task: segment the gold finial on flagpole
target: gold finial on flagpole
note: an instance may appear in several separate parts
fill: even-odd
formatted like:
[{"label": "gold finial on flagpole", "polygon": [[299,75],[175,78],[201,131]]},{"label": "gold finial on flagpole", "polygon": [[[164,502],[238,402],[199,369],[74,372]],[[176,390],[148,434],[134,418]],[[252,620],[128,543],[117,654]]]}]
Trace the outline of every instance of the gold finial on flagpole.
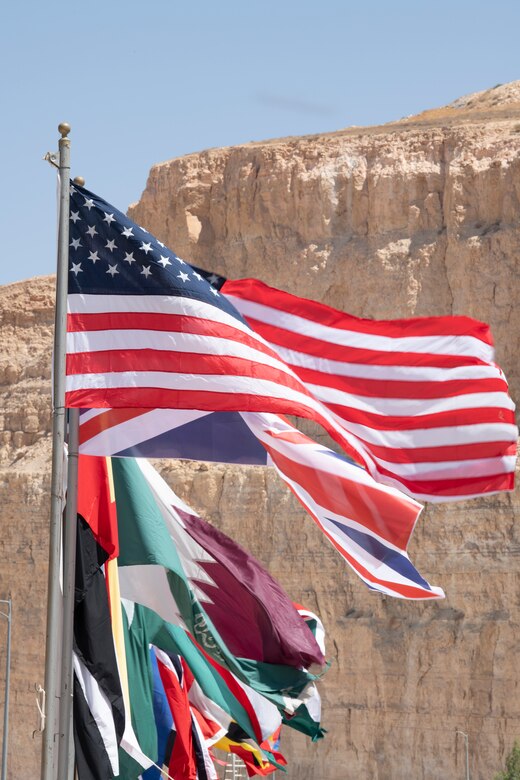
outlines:
[{"label": "gold finial on flagpole", "polygon": [[58,130],[63,138],[67,137],[71,130],[71,128],[70,124],[66,122],[63,122],[58,125]]},{"label": "gold finial on flagpole", "polygon": [[81,187],[84,187],[85,185],[85,181],[84,177],[80,176],[76,176],[73,180],[73,183]]}]

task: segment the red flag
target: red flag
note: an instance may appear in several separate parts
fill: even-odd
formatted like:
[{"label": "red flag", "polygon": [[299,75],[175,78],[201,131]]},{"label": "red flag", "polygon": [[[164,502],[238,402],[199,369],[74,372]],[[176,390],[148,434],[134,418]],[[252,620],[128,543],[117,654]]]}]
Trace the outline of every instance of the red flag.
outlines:
[{"label": "red flag", "polygon": [[109,559],[116,558],[119,554],[119,549],[115,500],[112,484],[111,473],[107,458],[91,456],[80,455],[78,461],[78,488],[77,511],[89,525],[97,542],[109,554]]},{"label": "red flag", "polygon": [[183,667],[179,658],[175,659],[155,647],[159,672],[173,719],[172,731],[173,737],[170,757],[166,756],[168,764],[168,772],[174,780],[197,780],[197,769],[193,742],[191,713]]}]

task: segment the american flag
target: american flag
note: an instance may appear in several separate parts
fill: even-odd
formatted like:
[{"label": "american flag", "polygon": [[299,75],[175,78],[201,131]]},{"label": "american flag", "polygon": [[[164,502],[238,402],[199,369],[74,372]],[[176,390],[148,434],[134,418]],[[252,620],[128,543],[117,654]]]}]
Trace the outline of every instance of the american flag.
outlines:
[{"label": "american flag", "polygon": [[[239,462],[265,462],[254,437],[239,435],[245,428],[237,412],[283,412],[308,417],[322,424],[347,452],[364,465],[375,479],[423,500],[450,501],[513,488],[517,431],[505,377],[495,362],[489,327],[467,317],[442,317],[379,322],[362,320],[250,280],[229,281],[191,266],[109,204],[81,187],[72,187],[67,376],[67,406],[92,407],[82,415],[82,449],[88,453],[209,458],[198,447],[206,435],[206,450],[232,449],[241,441],[236,460],[231,451],[218,459]],[[223,411],[235,434],[207,438]],[[171,450],[171,430],[179,437]]]},{"label": "american flag", "polygon": [[78,186],[71,186],[71,194],[66,383],[66,403],[67,407],[166,408],[229,411],[264,411],[289,413],[320,420],[323,413],[322,407],[293,372],[265,342],[262,336],[254,333],[228,300],[196,270],[116,209],[94,194]]},{"label": "american flag", "polygon": [[459,500],[513,488],[518,432],[506,378],[494,359],[493,343],[488,325],[468,317],[450,316],[381,321],[360,319],[311,300],[303,299],[251,279],[227,281],[219,277],[217,285],[252,326],[300,378],[309,392],[323,404],[341,430],[332,435],[341,442],[341,433],[348,437],[348,443],[376,480],[399,488],[421,500],[436,501]]}]

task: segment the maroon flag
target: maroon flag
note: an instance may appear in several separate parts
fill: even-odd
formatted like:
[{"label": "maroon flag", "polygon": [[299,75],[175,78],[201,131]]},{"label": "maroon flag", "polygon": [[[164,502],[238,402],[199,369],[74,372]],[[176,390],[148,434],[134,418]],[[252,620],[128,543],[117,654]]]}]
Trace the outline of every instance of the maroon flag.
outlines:
[{"label": "maroon flag", "polygon": [[196,515],[169,487],[154,468],[146,460],[138,459],[137,463],[143,474],[165,519],[187,576],[199,599],[231,653],[237,657],[313,670],[324,665],[325,659],[312,633],[285,592],[258,561],[234,541]]}]

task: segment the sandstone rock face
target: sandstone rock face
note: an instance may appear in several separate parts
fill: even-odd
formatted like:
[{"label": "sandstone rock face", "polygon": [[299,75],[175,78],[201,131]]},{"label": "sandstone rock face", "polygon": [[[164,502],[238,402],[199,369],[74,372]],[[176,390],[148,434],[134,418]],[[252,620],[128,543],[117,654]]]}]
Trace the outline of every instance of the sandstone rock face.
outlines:
[{"label": "sandstone rock face", "polygon": [[[35,683],[43,684],[47,582],[50,467],[49,462],[51,420],[50,382],[54,295],[54,281],[48,277],[0,288],[0,318],[2,338],[0,348],[0,523],[0,599],[13,598],[8,777],[13,778],[26,773],[33,778],[39,776],[40,740],[33,732],[39,727],[36,703]],[[6,621],[0,620],[0,696],[4,702]]]},{"label": "sandstone rock face", "polygon": [[[498,357],[515,391],[520,380],[517,356],[520,313],[511,290],[519,286],[520,106],[508,103],[504,91],[496,113],[448,108],[427,113],[421,117],[376,128],[353,128],[333,134],[260,143],[224,149],[214,149],[153,166],[141,201],[129,209],[129,215],[191,262],[231,277],[256,276],[271,284],[366,317],[391,318],[414,315],[465,314],[489,321],[496,339]],[[512,98],[517,98],[517,82],[508,86]]]},{"label": "sandstone rock face", "polygon": [[[520,84],[516,82],[382,128],[352,128],[330,135],[257,143],[235,148],[211,150],[154,166],[140,202],[131,208],[131,216],[189,261],[232,277],[249,276],[370,318],[465,313],[491,322],[497,346],[497,359],[509,377],[513,398],[520,398],[520,313],[516,305],[520,292]],[[294,599],[319,612],[326,626],[331,667],[322,684],[325,740],[313,745],[286,728],[282,747],[289,760],[288,779],[317,780],[360,778],[431,780],[464,778],[464,742],[457,729],[469,735],[471,777],[489,780],[520,733],[518,654],[520,613],[518,493],[425,508],[411,543],[410,556],[430,582],[444,586],[447,600],[424,605],[381,597],[368,591],[332,549],[270,469],[162,461],[159,468],[182,497],[262,560]],[[0,346],[0,460],[1,538],[0,599],[12,594],[14,608],[9,777],[38,775],[40,740],[31,736],[38,723],[33,684],[43,681],[50,438],[50,366],[53,284],[49,277],[0,288],[2,339]],[[0,686],[3,682],[3,654],[0,658]]]}]

